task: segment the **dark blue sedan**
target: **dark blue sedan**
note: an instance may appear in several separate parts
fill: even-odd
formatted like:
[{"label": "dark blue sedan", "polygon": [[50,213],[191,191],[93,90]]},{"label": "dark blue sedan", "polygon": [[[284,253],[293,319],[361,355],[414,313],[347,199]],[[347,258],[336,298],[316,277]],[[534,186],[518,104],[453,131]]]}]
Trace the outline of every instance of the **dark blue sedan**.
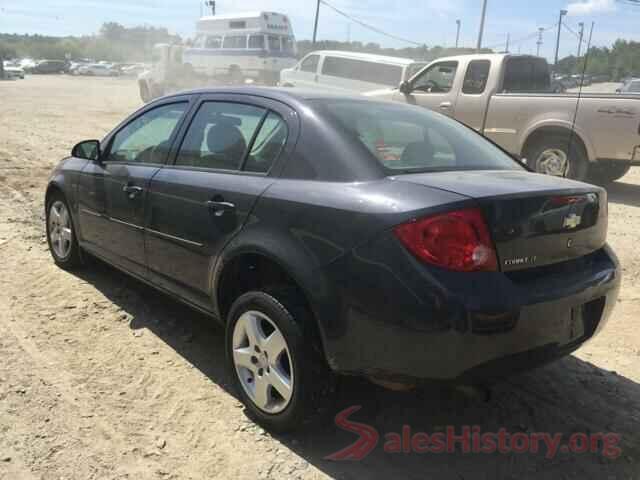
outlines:
[{"label": "dark blue sedan", "polygon": [[293,429],[327,395],[334,373],[364,375],[377,381],[414,383],[424,378],[474,383],[533,367],[572,352],[602,328],[616,301],[620,281],[618,261],[607,244],[607,192],[596,186],[532,173],[488,140],[451,119],[417,107],[372,101],[364,98],[324,96],[291,90],[239,88],[195,91],[162,98],[132,114],[101,141],[81,141],[51,175],[46,194],[46,226],[53,260],[63,268],[76,268],[91,254],[207,314],[226,326],[227,359],[241,398],[255,419],[273,430]]}]

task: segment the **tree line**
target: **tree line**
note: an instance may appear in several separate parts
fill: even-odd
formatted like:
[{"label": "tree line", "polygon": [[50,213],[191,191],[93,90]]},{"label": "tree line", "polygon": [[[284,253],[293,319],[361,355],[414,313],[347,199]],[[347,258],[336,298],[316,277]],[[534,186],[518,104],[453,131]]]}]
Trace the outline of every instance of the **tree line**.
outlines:
[{"label": "tree line", "polygon": [[[107,22],[102,25],[98,34],[78,37],[55,37],[38,35],[0,34],[0,57],[7,59],[25,57],[40,59],[76,59],[89,58],[114,62],[135,61],[150,61],[152,46],[157,43],[182,43],[180,36],[171,34],[166,28],[147,26],[126,27],[116,22]],[[629,41],[619,39],[610,47],[591,47],[588,52],[588,56],[577,57],[573,55],[561,59],[555,69],[557,73],[568,74],[581,73],[587,57],[586,73],[593,75],[609,75],[616,80],[631,75],[640,75],[640,42]],[[315,46],[308,40],[297,41],[299,58],[314,50],[345,50],[409,58],[428,61],[444,56],[471,53],[475,53],[475,49],[467,48],[448,48],[437,46],[420,46],[401,48],[385,48],[376,43],[344,42],[326,40],[317,42]],[[482,52],[492,52],[486,49]]]}]

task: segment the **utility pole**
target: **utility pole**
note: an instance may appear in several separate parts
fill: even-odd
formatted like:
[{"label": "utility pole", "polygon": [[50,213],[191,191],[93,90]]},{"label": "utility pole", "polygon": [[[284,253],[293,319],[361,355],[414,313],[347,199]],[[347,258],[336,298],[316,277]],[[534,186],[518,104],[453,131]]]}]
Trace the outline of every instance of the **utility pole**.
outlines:
[{"label": "utility pole", "polygon": [[578,48],[577,57],[580,58],[580,56],[582,44],[584,32],[584,24],[585,23],[581,22],[579,24],[580,29],[579,32],[579,41]]},{"label": "utility pole", "polygon": [[455,44],[455,48],[457,49],[459,45],[459,40],[461,24],[461,20],[459,19],[456,20],[457,27],[456,40]]},{"label": "utility pole", "polygon": [[558,24],[557,39],[556,44],[555,55],[554,66],[556,66],[557,68],[558,61],[560,38],[562,23],[562,21],[563,17],[569,12],[566,10],[560,10],[560,12]]},{"label": "utility pole", "polygon": [[212,16],[215,16],[216,14],[216,1],[214,0],[206,0],[205,3],[205,5],[211,8],[212,12]]},{"label": "utility pole", "polygon": [[316,12],[314,26],[312,44],[315,48],[317,36],[318,21],[319,17],[320,3],[321,0],[317,0]]},{"label": "utility pole", "polygon": [[542,35],[544,31],[544,28],[542,27],[539,28],[538,39],[536,43],[537,45],[537,52],[536,56],[540,56],[540,48],[543,43],[543,39]]},{"label": "utility pole", "polygon": [[487,0],[483,0],[483,3],[481,16],[481,20],[478,38],[477,43],[477,52],[479,52],[481,48],[484,28],[486,12],[487,4]]},{"label": "utility pole", "polygon": [[510,34],[508,32],[507,34],[506,45],[505,52],[508,53],[509,53]]}]

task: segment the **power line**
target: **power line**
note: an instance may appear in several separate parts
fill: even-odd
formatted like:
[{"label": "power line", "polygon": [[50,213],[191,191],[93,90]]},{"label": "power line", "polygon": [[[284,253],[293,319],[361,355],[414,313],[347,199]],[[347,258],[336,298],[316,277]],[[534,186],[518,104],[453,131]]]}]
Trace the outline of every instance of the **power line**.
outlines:
[{"label": "power line", "polygon": [[[553,24],[546,27],[539,27],[536,31],[525,36],[510,42],[510,46],[515,46],[538,37],[542,32],[555,28],[557,24]],[[493,49],[491,50],[501,47],[505,45],[505,41],[497,44],[485,47],[483,48]]]},{"label": "power line", "polygon": [[412,41],[395,35],[384,31],[378,28],[356,18],[335,7],[326,1],[324,0],[319,0],[320,2],[328,7],[340,15],[363,27],[382,35],[400,41],[421,47],[425,44]]}]

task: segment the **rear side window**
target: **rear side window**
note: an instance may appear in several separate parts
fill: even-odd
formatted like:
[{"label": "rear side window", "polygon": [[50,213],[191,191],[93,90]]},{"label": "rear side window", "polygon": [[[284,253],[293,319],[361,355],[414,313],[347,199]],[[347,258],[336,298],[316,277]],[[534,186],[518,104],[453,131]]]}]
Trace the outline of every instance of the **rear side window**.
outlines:
[{"label": "rear side window", "polygon": [[294,45],[294,41],[293,37],[284,36],[283,38],[282,36],[282,47],[284,52],[289,53],[294,53],[295,48]]},{"label": "rear side window", "polygon": [[226,170],[238,170],[245,155],[248,146],[265,112],[262,108],[244,104],[220,102],[207,102],[202,104],[188,129],[176,160],[176,165],[189,166]]},{"label": "rear side window", "polygon": [[280,153],[286,141],[288,132],[285,121],[278,115],[263,108],[245,104],[222,102],[206,102],[201,105],[186,134],[175,163],[179,166],[187,166],[221,170],[239,171],[246,156],[244,171],[266,173]]},{"label": "rear side window", "polygon": [[280,38],[279,36],[270,35],[269,37],[268,35],[268,40],[269,50],[272,51],[281,51],[281,47]]},{"label": "rear side window", "polygon": [[288,132],[286,122],[277,114],[273,112],[269,112],[262,125],[255,139],[245,165],[244,171],[263,173],[267,173],[275,160],[278,158],[287,140]]},{"label": "rear side window", "polygon": [[252,49],[264,49],[265,45],[265,39],[263,35],[251,35],[249,38],[249,48]]},{"label": "rear side window", "polygon": [[470,62],[465,75],[462,92],[466,94],[480,94],[484,93],[487,83],[491,64],[489,60],[476,60]]},{"label": "rear side window", "polygon": [[208,36],[206,40],[205,47],[211,49],[217,49],[221,48],[221,44],[222,40],[220,36]]},{"label": "rear side window", "polygon": [[301,64],[300,69],[302,71],[316,73],[319,61],[319,55],[310,55],[303,60]]},{"label": "rear side window", "polygon": [[402,79],[402,67],[374,62],[336,57],[325,57],[322,69],[322,74],[337,77],[360,81],[392,86],[397,86]]},{"label": "rear side window", "polygon": [[503,91],[509,93],[537,93],[549,91],[550,85],[550,76],[547,63],[544,59],[529,57],[511,57],[506,60],[503,87]]},{"label": "rear side window", "polygon": [[246,49],[247,43],[247,37],[243,35],[244,36],[225,36],[223,44],[223,48],[234,49]]}]

